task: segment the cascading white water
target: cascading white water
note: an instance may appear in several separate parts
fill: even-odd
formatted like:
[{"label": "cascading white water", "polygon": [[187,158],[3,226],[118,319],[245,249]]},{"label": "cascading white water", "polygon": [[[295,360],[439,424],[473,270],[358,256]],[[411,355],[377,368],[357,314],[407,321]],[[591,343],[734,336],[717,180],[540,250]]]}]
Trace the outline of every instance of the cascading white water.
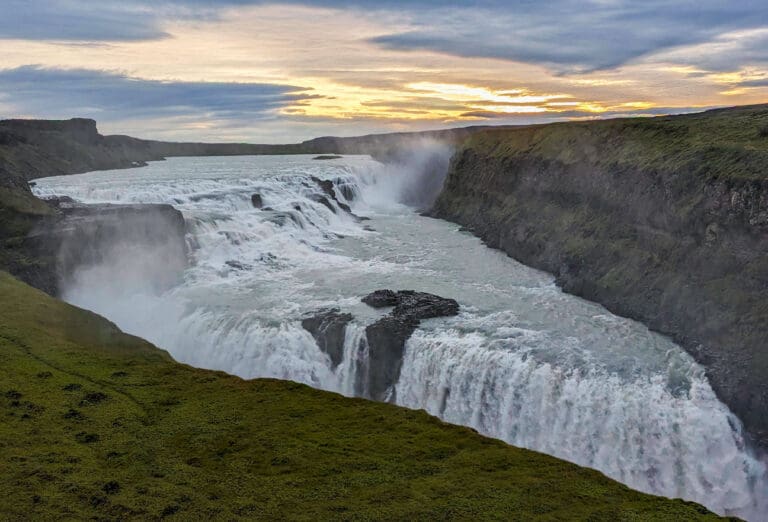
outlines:
[{"label": "cascading white water", "polygon": [[[448,223],[422,217],[400,202],[422,204],[434,187],[434,179],[423,184],[416,174],[435,157],[444,162],[448,151],[441,145],[427,144],[412,157],[415,168],[384,166],[363,156],[323,162],[299,157],[178,158],[136,169],[37,180],[38,195],[66,195],[84,202],[171,203],[185,214],[192,260],[180,285],[158,296],[142,280],[145,274],[126,269],[108,285],[99,284],[109,266],[82,271],[66,291],[65,299],[107,316],[128,332],[140,335],[169,350],[176,359],[196,366],[223,370],[245,377],[278,377],[352,395],[358,371],[367,359],[364,326],[382,314],[359,303],[360,297],[378,288],[411,288],[457,299],[463,307],[459,317],[427,320],[408,342],[395,396],[400,405],[425,409],[447,421],[472,426],[482,433],[596,468],[633,487],[649,492],[695,500],[717,511],[759,521],[768,510],[768,484],[765,467],[744,445],[739,421],[716,398],[701,369],[679,346],[636,323],[612,315],[602,308],[561,292],[549,276],[519,264]],[[343,360],[336,369],[298,320],[305,314],[330,306],[351,312],[356,320],[347,327]],[[338,199],[371,221],[359,221],[326,196],[312,177],[335,181]],[[252,207],[252,194],[260,193],[265,210]],[[136,251],[121,264],[142,261],[142,252]]]}]

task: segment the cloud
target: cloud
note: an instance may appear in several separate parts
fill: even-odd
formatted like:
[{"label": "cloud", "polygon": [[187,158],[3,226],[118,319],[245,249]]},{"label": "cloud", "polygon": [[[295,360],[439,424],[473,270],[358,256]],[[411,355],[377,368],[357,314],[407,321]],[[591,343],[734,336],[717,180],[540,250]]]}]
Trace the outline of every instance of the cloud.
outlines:
[{"label": "cloud", "polygon": [[26,66],[13,69],[0,70],[0,93],[4,93],[3,103],[14,108],[15,114],[33,115],[47,118],[79,116],[105,121],[190,117],[199,120],[235,120],[243,124],[275,118],[278,110],[286,106],[316,97],[309,90],[288,85],[260,83],[166,82],[138,79],[115,73],[80,69],[48,69],[35,66]]},{"label": "cloud", "polygon": [[686,76],[693,77],[706,77],[712,72],[728,72],[743,69],[747,66],[762,66],[768,69],[768,27],[765,28],[727,33],[720,35],[705,43],[673,50],[669,52],[659,54],[653,59],[682,65],[695,66]]},{"label": "cloud", "polygon": [[628,0],[580,2],[569,0],[556,0],[552,2],[519,2],[502,7],[445,9],[417,12],[414,18],[415,26],[412,30],[375,37],[372,42],[390,49],[405,50],[427,50],[465,57],[492,58],[542,64],[561,73],[585,72],[615,68],[659,51],[709,41],[725,31],[740,30],[768,25],[768,13],[763,2],[723,2],[708,0],[697,2],[669,2],[654,0],[639,2]]},{"label": "cloud", "polygon": [[368,40],[383,48],[402,51],[425,50],[463,57],[482,57],[538,64],[560,73],[577,73],[616,68],[653,54],[711,41],[724,33],[768,26],[768,11],[763,0],[743,0],[736,2],[709,0],[671,2],[664,0],[556,0],[547,2],[528,0],[476,0],[462,4],[433,0],[396,0],[385,2],[365,0],[134,0],[2,0],[4,7],[0,23],[0,37],[40,40],[112,41],[157,39],[167,37],[167,23],[179,20],[211,20],[219,18],[225,10],[235,7],[261,5],[296,5],[351,10],[374,19],[396,19],[402,22],[401,27]]},{"label": "cloud", "polygon": [[158,14],[142,8],[141,4],[128,1],[123,3],[107,0],[97,3],[78,0],[67,1],[61,0],[2,0],[3,12],[0,18],[0,38],[13,39],[48,40],[122,41],[156,39],[168,36],[161,28]]},{"label": "cloud", "polygon": [[101,0],[97,2],[92,0],[0,0],[2,4],[2,15],[0,19],[0,38],[7,39],[109,42],[151,40],[171,37],[162,27],[168,22],[179,20],[216,20],[222,9],[238,6],[267,4],[271,2],[260,0]]},{"label": "cloud", "polygon": [[764,79],[752,80],[744,81],[738,84],[739,86],[744,87],[768,87],[768,78],[762,78]]}]

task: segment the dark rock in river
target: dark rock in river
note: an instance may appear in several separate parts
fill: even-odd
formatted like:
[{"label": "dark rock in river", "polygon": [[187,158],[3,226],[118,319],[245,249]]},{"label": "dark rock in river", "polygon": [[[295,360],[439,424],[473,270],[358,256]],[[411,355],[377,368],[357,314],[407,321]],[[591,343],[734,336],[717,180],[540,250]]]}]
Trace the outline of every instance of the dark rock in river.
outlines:
[{"label": "dark rock in river", "polygon": [[[311,180],[317,184],[325,193],[329,197],[344,211],[350,214],[358,220],[363,220],[369,218],[362,218],[353,214],[351,208],[346,204],[340,201],[337,196],[334,189],[334,183],[329,180],[322,180],[312,175]],[[348,186],[340,189],[343,190],[351,191]]]},{"label": "dark rock in river", "polygon": [[334,190],[334,185],[332,181],[328,180],[323,180],[314,176],[311,176],[311,180],[315,183],[333,200],[338,200]]},{"label": "dark rock in river", "polygon": [[249,270],[253,268],[252,266],[235,260],[227,260],[229,261],[225,261],[225,266],[226,265],[236,270],[244,271]]},{"label": "dark rock in river", "polygon": [[379,308],[391,306],[396,306],[398,303],[397,293],[391,290],[377,290],[372,293],[362,298],[362,302],[374,308]]},{"label": "dark rock in river", "polygon": [[355,198],[355,193],[353,188],[349,184],[343,183],[337,183],[336,188],[343,196],[347,201],[353,201]]},{"label": "dark rock in river", "polygon": [[459,307],[457,301],[427,293],[408,290],[403,290],[396,292],[389,290],[378,290],[362,298],[362,302],[374,308],[379,308],[393,306],[392,314],[396,316],[408,316],[417,319],[424,319],[438,317],[458,315]]},{"label": "dark rock in river", "polygon": [[[274,211],[270,210],[274,213],[265,220],[269,221],[279,226],[285,226],[290,220],[299,227],[303,228],[302,224],[298,216],[291,212]],[[264,209],[265,211],[268,209]]]},{"label": "dark rock in river", "polygon": [[397,292],[397,303],[392,313],[397,316],[407,316],[419,319],[423,319],[457,315],[459,311],[459,306],[456,300],[441,297],[427,293],[404,290]]},{"label": "dark rock in river", "polygon": [[336,308],[333,309],[323,310],[310,317],[303,319],[301,324],[304,329],[311,333],[321,350],[329,355],[334,369],[342,362],[344,353],[344,343],[347,324],[352,321],[353,317],[350,313],[342,313]]},{"label": "dark rock in river", "polygon": [[409,290],[395,292],[391,290],[378,290],[362,298],[363,302],[375,308],[394,307],[390,314],[365,328],[369,351],[368,364],[362,389],[364,394],[375,400],[394,400],[391,391],[399,376],[406,342],[410,337],[423,319],[457,315],[460,307],[456,301],[431,294]]},{"label": "dark rock in river", "polygon": [[340,155],[339,155],[321,155],[314,157],[313,160],[329,160],[340,159],[344,157]]},{"label": "dark rock in river", "polygon": [[251,201],[254,208],[258,208],[261,209],[263,206],[263,202],[262,197],[260,194],[256,193],[251,196]]},{"label": "dark rock in river", "polygon": [[419,320],[408,316],[397,316],[391,314],[366,327],[366,336],[369,349],[368,362],[363,391],[371,399],[383,401],[394,399],[390,391],[399,378],[405,347],[407,341],[419,325]]},{"label": "dark rock in river", "polygon": [[334,213],[338,212],[337,211],[335,207],[331,204],[327,197],[323,196],[315,195],[311,196],[310,195],[310,199],[321,204],[326,207]]},{"label": "dark rock in river", "polygon": [[54,207],[60,209],[72,208],[79,205],[82,206],[76,201],[72,198],[68,196],[55,196],[48,198],[44,198],[43,202],[44,201]]}]

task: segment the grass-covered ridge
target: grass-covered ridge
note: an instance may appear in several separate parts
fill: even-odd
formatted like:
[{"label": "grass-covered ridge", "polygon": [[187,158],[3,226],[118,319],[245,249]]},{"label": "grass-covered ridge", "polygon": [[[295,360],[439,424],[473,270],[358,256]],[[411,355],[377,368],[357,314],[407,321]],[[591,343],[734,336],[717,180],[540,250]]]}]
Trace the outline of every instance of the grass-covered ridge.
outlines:
[{"label": "grass-covered ridge", "polygon": [[596,121],[568,122],[478,132],[470,136],[463,145],[467,148],[496,157],[535,156],[565,164],[588,162],[595,165],[667,171],[688,170],[698,175],[723,179],[744,180],[765,180],[768,176],[768,104],[705,111],[701,113],[650,118],[622,118]]},{"label": "grass-covered ridge", "polygon": [[696,504],[637,493],[595,471],[483,437],[466,428],[448,425],[422,412],[325,393],[294,383],[271,380],[246,381],[218,372],[195,369],[175,362],[164,352],[142,340],[122,333],[104,318],[62,303],[0,272],[0,518],[6,520],[31,519],[150,519],[207,520],[211,519],[374,520],[496,519],[501,520],[706,520],[718,518]]}]

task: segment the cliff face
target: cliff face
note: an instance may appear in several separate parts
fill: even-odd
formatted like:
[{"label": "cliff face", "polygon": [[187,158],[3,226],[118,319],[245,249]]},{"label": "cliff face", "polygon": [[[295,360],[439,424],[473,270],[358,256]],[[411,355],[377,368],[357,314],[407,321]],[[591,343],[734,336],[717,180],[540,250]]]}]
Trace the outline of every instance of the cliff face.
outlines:
[{"label": "cliff face", "polygon": [[185,260],[184,225],[182,214],[169,206],[159,205],[131,206],[88,206],[52,203],[39,200],[30,191],[28,180],[40,176],[77,173],[93,170],[131,167],[150,159],[163,159],[150,142],[124,137],[106,137],[99,135],[94,120],[75,119],[66,121],[16,120],[0,121],[0,269],[6,270],[28,283],[53,295],[59,295],[62,284],[80,268],[95,264],[120,249],[120,245],[131,240],[136,248],[164,244],[172,261],[168,266],[177,271]]},{"label": "cliff face", "polygon": [[27,180],[38,177],[78,173],[97,170],[125,168],[138,165],[145,161],[161,159],[164,157],[152,148],[150,142],[124,137],[104,137],[98,133],[95,120],[74,119],[65,121],[31,120],[10,120],[0,121],[0,170],[5,172],[7,177]]},{"label": "cliff face", "polygon": [[674,117],[558,124],[476,134],[454,157],[446,184],[431,214],[463,224],[492,246],[531,266],[551,272],[566,291],[600,303],[615,313],[642,321],[651,328],[674,337],[704,366],[718,395],[740,417],[757,443],[768,445],[768,271],[768,139],[761,130],[768,124],[768,105]]}]

